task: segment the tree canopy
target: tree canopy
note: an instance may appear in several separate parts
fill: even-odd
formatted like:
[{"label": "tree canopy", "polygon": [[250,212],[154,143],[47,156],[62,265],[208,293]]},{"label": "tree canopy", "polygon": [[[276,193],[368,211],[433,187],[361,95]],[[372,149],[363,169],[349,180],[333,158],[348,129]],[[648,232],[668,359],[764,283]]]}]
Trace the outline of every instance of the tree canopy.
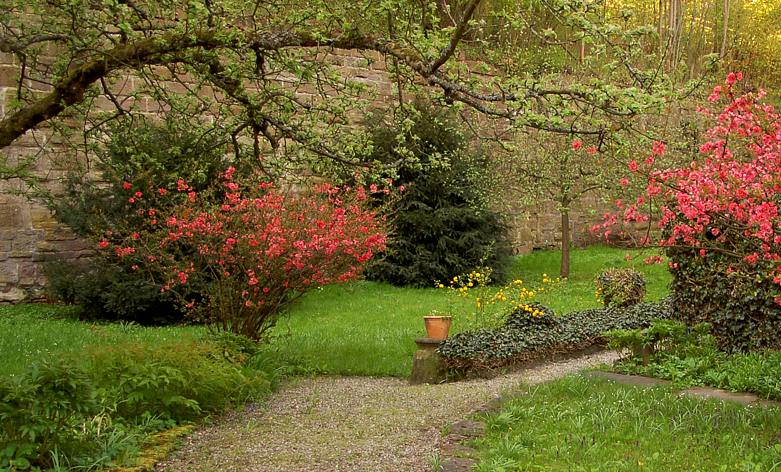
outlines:
[{"label": "tree canopy", "polygon": [[[155,111],[177,114],[182,120],[214,124],[237,157],[258,160],[267,172],[275,172],[276,156],[284,156],[284,163],[305,163],[311,169],[311,157],[345,163],[362,163],[370,154],[369,135],[351,124],[367,107],[367,86],[330,62],[329,51],[350,50],[365,54],[365,68],[379,61],[395,85],[394,96],[401,102],[407,90],[425,88],[434,100],[477,111],[487,117],[507,119],[511,126],[529,127],[563,133],[601,135],[611,128],[611,118],[625,119],[657,105],[660,76],[635,65],[642,28],[622,28],[605,19],[597,1],[545,0],[534,3],[568,33],[560,36],[555,29],[538,32],[533,27],[534,12],[519,4],[477,0],[431,3],[416,1],[332,1],[168,0],[160,1],[114,0],[4,0],[0,20],[0,51],[13,60],[15,85],[0,123],[0,149],[8,146],[29,131],[47,125],[65,134],[77,129],[80,143],[101,139],[110,120]],[[599,60],[585,61],[580,73],[564,76],[526,68],[506,35],[513,30],[542,35],[536,46],[568,51],[572,43],[585,43]]]}]

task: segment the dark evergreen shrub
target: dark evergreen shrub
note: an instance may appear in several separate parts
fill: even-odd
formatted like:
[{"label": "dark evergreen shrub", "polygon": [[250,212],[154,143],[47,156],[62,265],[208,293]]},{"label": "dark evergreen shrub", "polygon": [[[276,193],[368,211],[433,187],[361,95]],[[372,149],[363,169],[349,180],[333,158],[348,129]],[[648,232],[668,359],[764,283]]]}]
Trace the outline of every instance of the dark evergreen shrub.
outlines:
[{"label": "dark evergreen shrub", "polygon": [[385,163],[403,161],[398,170],[397,184],[407,187],[394,206],[392,237],[385,254],[374,262],[366,271],[367,278],[391,283],[397,285],[430,286],[437,280],[446,280],[479,267],[489,267],[493,270],[492,278],[497,281],[502,280],[508,264],[510,253],[506,238],[507,228],[499,214],[489,208],[486,196],[489,191],[487,184],[490,171],[487,155],[469,149],[467,141],[447,112],[419,105],[418,112],[409,116],[413,124],[406,130],[380,125],[373,128],[374,160]]},{"label": "dark evergreen shrub", "polygon": [[[72,228],[79,235],[95,242],[101,239],[112,239],[112,234],[119,240],[143,226],[147,215],[137,213],[139,207],[128,202],[128,196],[141,191],[147,209],[154,209],[161,213],[183,196],[176,191],[178,179],[183,179],[198,192],[203,191],[216,181],[223,166],[223,139],[212,130],[188,128],[172,118],[160,123],[136,119],[121,122],[110,130],[108,141],[97,148],[95,167],[97,177],[86,169],[75,169],[68,176],[63,193],[50,201],[49,205],[58,220]],[[52,298],[83,305],[83,317],[95,319],[126,320],[146,324],[155,324],[179,321],[183,318],[169,294],[161,293],[158,274],[137,270],[119,258],[94,256],[87,261],[53,261],[46,268]]]}]

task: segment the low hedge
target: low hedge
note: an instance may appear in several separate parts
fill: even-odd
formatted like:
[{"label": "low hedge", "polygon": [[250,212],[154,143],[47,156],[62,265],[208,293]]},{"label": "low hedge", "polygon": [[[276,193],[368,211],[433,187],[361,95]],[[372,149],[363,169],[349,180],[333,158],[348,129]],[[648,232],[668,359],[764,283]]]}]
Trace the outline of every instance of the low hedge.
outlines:
[{"label": "low hedge", "polygon": [[448,369],[461,372],[487,370],[515,363],[528,361],[552,355],[572,353],[596,345],[605,345],[606,339],[602,333],[615,329],[630,329],[648,326],[654,319],[668,319],[671,315],[671,306],[668,300],[654,303],[642,303],[626,307],[610,307],[593,309],[557,316],[549,308],[539,305],[533,307],[544,313],[540,316],[531,316],[527,310],[520,309],[511,313],[503,327],[496,329],[483,329],[460,333],[444,341],[438,349]]}]

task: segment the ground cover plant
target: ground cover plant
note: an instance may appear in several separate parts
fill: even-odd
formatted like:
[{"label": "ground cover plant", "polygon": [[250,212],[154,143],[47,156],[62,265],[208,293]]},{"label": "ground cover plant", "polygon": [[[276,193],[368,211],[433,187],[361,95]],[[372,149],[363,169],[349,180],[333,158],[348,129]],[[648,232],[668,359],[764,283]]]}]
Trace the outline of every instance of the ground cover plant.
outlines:
[{"label": "ground cover plant", "polygon": [[[272,332],[268,350],[289,362],[296,371],[349,375],[408,376],[411,368],[410,360],[416,348],[413,339],[424,335],[422,316],[434,309],[455,309],[454,332],[459,332],[469,326],[463,321],[475,308],[472,301],[458,302],[441,289],[433,288],[401,288],[375,282],[359,281],[339,286],[327,286],[306,294],[288,309]],[[112,344],[124,339],[153,343],[183,337],[198,336],[205,332],[204,328],[180,326],[147,328],[132,324],[78,322],[66,316],[79,308],[53,305],[20,305],[0,308],[0,373],[4,375],[18,374],[34,361],[54,358],[66,352],[78,352],[89,344]],[[605,268],[633,264],[624,258],[627,251],[613,248],[595,247],[573,251],[573,272],[569,280],[553,290],[537,295],[536,299],[560,313],[599,307],[593,284],[595,274]],[[544,274],[555,273],[559,260],[557,251],[540,251],[515,258],[511,277],[527,280],[541,280]],[[662,266],[637,265],[648,281],[649,300],[660,299],[664,294],[668,275]],[[635,260],[646,257],[633,252]]]},{"label": "ground cover plant", "polygon": [[726,402],[712,401],[680,396],[664,388],[645,389],[575,376],[535,387],[509,401],[499,413],[487,417],[488,429],[486,437],[475,442],[479,455],[479,463],[474,470],[482,472],[508,470],[585,471],[594,470],[701,471],[769,471],[781,466],[781,442],[777,433],[781,427],[781,413],[778,409],[750,408]]},{"label": "ground cover plant", "polygon": [[448,367],[459,372],[488,370],[510,364],[548,357],[555,354],[567,354],[605,343],[604,332],[611,330],[644,327],[649,325],[653,320],[669,318],[671,314],[669,301],[652,303],[640,303],[626,307],[607,307],[573,312],[559,316],[543,305],[536,303],[527,304],[513,311],[502,327],[462,332],[444,341],[438,349]]},{"label": "ground cover plant", "polygon": [[[570,276],[560,289],[547,290],[537,295],[536,300],[552,309],[557,313],[562,314],[578,310],[583,310],[600,306],[594,285],[596,276],[607,269],[616,268],[633,268],[641,273],[646,281],[646,301],[657,301],[669,295],[668,287],[671,277],[666,266],[658,264],[646,264],[642,261],[659,253],[651,250],[644,251],[628,250],[614,247],[592,246],[591,247],[573,250]],[[545,251],[534,251],[534,252],[516,258],[511,271],[511,277],[526,280],[541,280],[542,274],[549,275],[556,274],[559,268],[558,251]]]},{"label": "ground cover plant", "polygon": [[101,323],[78,321],[77,316],[80,307],[48,304],[28,304],[0,307],[0,377],[15,376],[27,370],[31,364],[43,361],[51,361],[60,357],[81,352],[88,346],[110,346],[123,342],[133,342],[151,346],[179,339],[192,340],[204,335],[205,331],[202,327],[186,326],[146,327],[131,323]]},{"label": "ground cover plant", "polygon": [[622,350],[627,355],[612,366],[611,370],[622,373],[651,376],[672,381],[677,386],[684,387],[705,385],[740,392],[751,392],[768,399],[781,400],[781,352],[769,350],[740,353],[727,353],[718,349],[716,339],[709,333],[710,325],[703,323],[691,328],[679,322],[667,320],[653,323],[647,330],[623,330],[607,333],[612,346]]},{"label": "ground cover plant", "polygon": [[25,470],[33,467],[90,470],[99,466],[130,465],[151,434],[179,425],[193,422],[231,407],[265,398],[276,384],[284,368],[279,358],[246,339],[226,334],[218,336],[208,334],[202,327],[144,327],[132,324],[87,323],[73,319],[74,308],[46,305],[0,306],[0,326],[5,334],[0,338],[0,436],[0,469]]}]

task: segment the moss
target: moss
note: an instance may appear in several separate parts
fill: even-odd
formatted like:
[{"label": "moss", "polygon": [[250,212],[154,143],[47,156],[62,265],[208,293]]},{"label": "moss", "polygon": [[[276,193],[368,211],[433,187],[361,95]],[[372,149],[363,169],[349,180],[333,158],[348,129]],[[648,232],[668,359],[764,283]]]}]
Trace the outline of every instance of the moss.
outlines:
[{"label": "moss", "polygon": [[135,460],[135,465],[113,468],[107,472],[150,472],[154,470],[155,464],[165,459],[172,451],[176,449],[179,443],[179,439],[191,433],[194,428],[193,424],[175,427],[152,435],[148,438],[139,454]]}]

